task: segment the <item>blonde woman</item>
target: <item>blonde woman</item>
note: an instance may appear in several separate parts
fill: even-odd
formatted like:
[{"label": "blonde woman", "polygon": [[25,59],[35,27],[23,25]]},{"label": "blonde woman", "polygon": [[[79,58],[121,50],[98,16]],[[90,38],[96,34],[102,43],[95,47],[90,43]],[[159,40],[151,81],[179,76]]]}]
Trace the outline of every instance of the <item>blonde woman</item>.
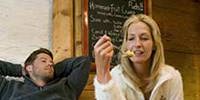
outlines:
[{"label": "blonde woman", "polygon": [[113,46],[110,37],[105,35],[98,40],[94,47],[96,68],[96,76],[94,80],[95,91],[95,95],[97,100],[183,100],[183,90],[182,79],[180,73],[171,66],[166,64],[165,63],[163,47],[161,40],[161,34],[158,26],[154,20],[150,17],[143,14],[133,15],[124,22],[123,28],[124,38],[121,50],[126,53],[127,49],[135,54],[132,56],[127,56],[121,55],[121,63],[114,67],[110,72],[110,64],[113,54]]}]

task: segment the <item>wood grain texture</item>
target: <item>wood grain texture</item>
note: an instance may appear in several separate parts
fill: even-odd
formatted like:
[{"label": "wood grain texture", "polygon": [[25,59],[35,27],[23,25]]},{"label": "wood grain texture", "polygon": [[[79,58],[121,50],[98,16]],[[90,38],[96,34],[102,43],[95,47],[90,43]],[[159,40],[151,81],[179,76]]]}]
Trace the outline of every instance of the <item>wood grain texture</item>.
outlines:
[{"label": "wood grain texture", "polygon": [[182,53],[173,52],[169,51],[170,52],[166,51],[165,53],[166,57],[166,62],[174,67],[179,70],[182,76],[183,82],[184,94],[185,100],[200,100],[200,94],[199,96],[200,90],[200,85],[199,87],[200,81],[200,70],[199,65],[200,65],[199,61],[200,59],[200,55],[194,55]]},{"label": "wood grain texture", "polygon": [[79,56],[83,55],[82,53],[83,45],[83,41],[82,43],[84,36],[83,38],[82,24],[83,26],[82,19],[82,15],[83,17],[82,13],[83,1],[80,2],[79,0],[75,0],[74,3],[75,4],[74,7],[75,5],[74,9],[75,7],[74,12],[75,10],[74,15],[74,20],[75,18],[74,23],[75,23],[74,26],[75,44],[74,43],[75,47],[75,56]]},{"label": "wood grain texture", "polygon": [[183,78],[184,92],[184,94],[185,100],[200,100],[200,85],[199,87],[200,81],[200,62],[199,64],[200,58],[200,29],[199,31],[200,25],[200,15],[199,11],[200,7],[200,3],[199,0],[178,0],[180,1],[174,0],[153,0],[152,3],[152,14],[153,18],[157,21],[160,27],[162,35],[162,40],[164,45],[165,51],[166,63],[171,65],[178,69],[181,73]]},{"label": "wood grain texture", "polygon": [[199,31],[200,25],[200,14],[198,10],[200,9],[200,3],[198,2],[193,1],[189,0],[183,0],[179,1],[173,0],[167,0],[163,1],[155,0],[153,3],[153,16],[159,24],[159,25],[161,29],[163,42],[166,50],[169,50],[179,52],[194,54],[200,54],[200,29]]},{"label": "wood grain texture", "polygon": [[55,62],[59,61],[65,58],[72,57],[74,55],[73,40],[74,42],[73,22],[73,1],[71,0],[54,0],[54,3],[53,8],[54,6],[53,15],[53,27],[52,40],[52,44],[53,52],[55,56],[54,61],[55,59]]}]

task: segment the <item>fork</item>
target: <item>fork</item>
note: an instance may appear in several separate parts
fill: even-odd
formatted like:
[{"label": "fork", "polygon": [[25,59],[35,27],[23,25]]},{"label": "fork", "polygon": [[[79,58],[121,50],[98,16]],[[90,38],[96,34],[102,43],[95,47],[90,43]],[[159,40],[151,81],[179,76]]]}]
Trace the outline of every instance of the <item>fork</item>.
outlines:
[{"label": "fork", "polygon": [[124,52],[117,46],[113,44],[113,47],[119,51],[120,53],[124,54]]},{"label": "fork", "polygon": [[[128,50],[125,52],[123,52],[120,48],[115,45],[112,46],[119,51],[123,56],[124,57],[129,57],[134,56],[134,55],[133,51]],[[131,53],[131,54],[130,55],[130,53]]]}]

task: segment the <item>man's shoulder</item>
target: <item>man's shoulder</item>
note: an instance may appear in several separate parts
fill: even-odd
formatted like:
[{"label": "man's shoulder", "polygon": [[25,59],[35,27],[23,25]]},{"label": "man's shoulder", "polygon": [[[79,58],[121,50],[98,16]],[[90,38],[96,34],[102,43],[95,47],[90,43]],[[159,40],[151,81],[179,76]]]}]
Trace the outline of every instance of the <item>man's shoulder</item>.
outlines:
[{"label": "man's shoulder", "polygon": [[87,56],[78,56],[80,57],[76,57],[66,58],[63,60],[55,64],[55,66],[61,64],[62,63],[66,64],[67,63],[75,63],[86,62],[90,62],[91,60],[91,58]]}]

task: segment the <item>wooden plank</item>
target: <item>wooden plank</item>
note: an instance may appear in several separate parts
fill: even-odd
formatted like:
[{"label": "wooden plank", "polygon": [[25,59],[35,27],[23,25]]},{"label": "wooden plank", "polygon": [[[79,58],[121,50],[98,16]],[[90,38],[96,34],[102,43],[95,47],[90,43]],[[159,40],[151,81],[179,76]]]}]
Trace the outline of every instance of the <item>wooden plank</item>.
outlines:
[{"label": "wooden plank", "polygon": [[171,51],[181,52],[193,54],[200,54],[200,32],[199,28],[200,24],[200,14],[198,10],[200,9],[200,3],[193,1],[184,0],[178,1],[174,0],[170,0],[160,1],[158,0],[153,3],[153,17],[155,18],[159,25],[162,33],[162,37],[165,49]]},{"label": "wooden plank", "polygon": [[200,56],[200,32],[199,28],[200,24],[200,15],[199,11],[200,7],[200,2],[197,0],[178,0],[180,1],[174,0],[153,0],[152,5],[152,13],[153,17],[158,23],[161,29],[162,37],[165,50],[165,53],[166,63],[172,65],[179,70],[183,78],[184,94],[184,99],[187,100],[199,100],[200,98],[200,86],[199,88],[200,81],[199,76],[200,78],[200,66],[199,68],[200,62],[199,64]]},{"label": "wooden plank", "polygon": [[199,69],[200,61],[200,55],[194,55],[183,53],[171,52],[165,52],[166,56],[166,60],[167,64],[173,65],[174,67],[180,71],[183,80],[184,96],[185,100],[200,100],[200,96],[199,94],[200,88],[199,83],[200,85],[200,67]]},{"label": "wooden plank", "polygon": [[75,23],[74,26],[75,40],[75,56],[79,56],[83,55],[82,52],[83,44],[82,40],[83,42],[83,38],[82,23],[82,9],[83,3],[82,5],[83,1],[81,2],[77,0],[75,0],[74,3],[75,4],[74,7],[75,8],[74,11],[75,11],[74,14],[75,12],[74,16],[74,20],[75,18],[74,23]]},{"label": "wooden plank", "polygon": [[53,52],[55,56],[54,58],[55,62],[62,60],[62,59],[74,56],[74,52],[73,43],[74,39],[73,32],[73,1],[71,0],[54,0],[53,9],[53,27],[52,40],[52,44]]}]

